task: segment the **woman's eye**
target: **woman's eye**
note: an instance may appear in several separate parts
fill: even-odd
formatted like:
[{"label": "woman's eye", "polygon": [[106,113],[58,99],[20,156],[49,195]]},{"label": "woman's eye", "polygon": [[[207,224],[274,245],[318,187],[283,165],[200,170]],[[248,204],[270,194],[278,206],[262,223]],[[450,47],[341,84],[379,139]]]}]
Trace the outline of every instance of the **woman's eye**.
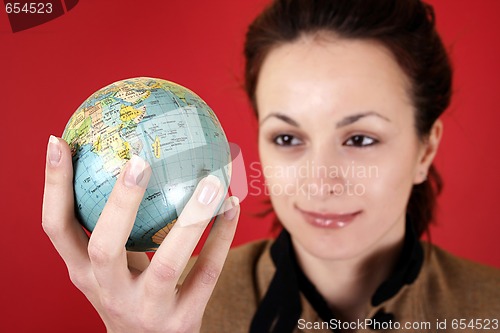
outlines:
[{"label": "woman's eye", "polygon": [[282,134],[284,135],[279,135],[275,137],[274,137],[273,141],[276,145],[281,146],[295,146],[301,144],[302,142],[301,140],[293,136],[294,135]]},{"label": "woman's eye", "polygon": [[353,135],[355,136],[351,136],[348,140],[343,143],[348,146],[361,147],[365,147],[373,145],[379,142],[375,139],[364,135]]}]

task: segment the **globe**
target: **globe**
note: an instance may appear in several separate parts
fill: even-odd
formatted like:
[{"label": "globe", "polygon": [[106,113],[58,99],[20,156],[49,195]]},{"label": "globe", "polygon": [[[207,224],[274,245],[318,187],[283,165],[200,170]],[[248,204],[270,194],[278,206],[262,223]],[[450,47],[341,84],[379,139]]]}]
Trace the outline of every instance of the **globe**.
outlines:
[{"label": "globe", "polygon": [[89,232],[93,230],[124,164],[135,154],[147,161],[151,165],[152,174],[138,211],[134,225],[125,247],[130,251],[153,251],[157,249],[175,223],[198,183],[204,177],[210,174],[218,176],[227,194],[231,172],[231,154],[229,144],[220,123],[212,109],[192,91],[180,85],[163,79],[141,77],[117,81],[95,92],[80,105],[68,121],[62,137],[71,148],[74,171],[75,210],[78,220]]}]

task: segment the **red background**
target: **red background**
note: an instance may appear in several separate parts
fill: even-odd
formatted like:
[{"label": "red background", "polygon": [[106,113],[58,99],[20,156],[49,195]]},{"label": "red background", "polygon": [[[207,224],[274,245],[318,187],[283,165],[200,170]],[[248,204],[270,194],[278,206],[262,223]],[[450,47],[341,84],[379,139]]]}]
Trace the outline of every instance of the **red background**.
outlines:
[{"label": "red background", "polygon": [[[60,135],[68,118],[84,99],[94,91],[116,80],[137,76],[148,76],[165,78],[189,87],[205,99],[218,115],[230,140],[240,145],[247,165],[258,160],[256,146],[256,125],[242,89],[242,45],[246,26],[267,1],[239,1],[227,0],[197,1],[124,0],[108,1],[79,1],[77,6],[65,15],[47,23],[22,32],[12,33],[4,9],[0,14],[0,77],[1,161],[0,165],[2,226],[0,233],[3,257],[0,285],[1,289],[0,332],[105,332],[97,315],[81,293],[70,284],[64,264],[41,229],[41,211],[46,143],[50,134]],[[498,18],[500,1],[434,0],[439,30],[451,52],[456,71],[453,103],[444,118],[445,134],[436,163],[444,176],[445,187],[440,203],[437,225],[432,228],[432,241],[458,255],[500,268],[498,209],[499,205],[500,163],[497,132],[500,118],[497,105],[500,88],[500,46]],[[235,245],[268,235],[269,221],[256,218],[252,214],[262,209],[262,197],[250,196],[242,203],[243,211]]]}]

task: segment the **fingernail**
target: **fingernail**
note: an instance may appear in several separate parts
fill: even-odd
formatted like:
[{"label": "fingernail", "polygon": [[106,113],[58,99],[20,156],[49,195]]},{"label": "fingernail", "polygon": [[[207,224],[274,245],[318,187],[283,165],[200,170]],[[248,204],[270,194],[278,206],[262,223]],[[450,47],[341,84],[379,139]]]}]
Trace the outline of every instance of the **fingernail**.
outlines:
[{"label": "fingernail", "polygon": [[57,166],[59,163],[61,159],[61,152],[59,140],[54,136],[52,134],[49,138],[48,148],[48,152],[47,154],[49,163],[53,166]]},{"label": "fingernail", "polygon": [[144,175],[147,164],[143,159],[136,155],[133,155],[129,161],[125,172],[124,179],[124,183],[127,187],[131,187],[138,186],[146,187],[148,179],[145,178]]},{"label": "fingernail", "polygon": [[224,212],[224,216],[226,220],[230,221],[234,219],[236,215],[238,209],[239,201],[238,197],[234,196],[233,195],[230,199],[225,202]]},{"label": "fingernail", "polygon": [[210,175],[208,176],[202,180],[202,186],[203,186],[198,196],[198,201],[204,205],[208,205],[213,201],[217,194],[219,190],[220,186],[220,181],[216,176]]}]

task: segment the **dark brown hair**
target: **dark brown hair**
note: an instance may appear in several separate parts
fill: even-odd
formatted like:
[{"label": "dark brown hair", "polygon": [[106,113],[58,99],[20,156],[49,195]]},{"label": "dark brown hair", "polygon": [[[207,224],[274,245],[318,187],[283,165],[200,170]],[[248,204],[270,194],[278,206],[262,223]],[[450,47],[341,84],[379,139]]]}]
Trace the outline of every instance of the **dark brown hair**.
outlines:
[{"label": "dark brown hair", "polygon": [[[427,138],[434,123],[449,105],[451,96],[452,74],[451,65],[446,51],[435,27],[435,19],[433,7],[419,0],[276,0],[269,5],[253,22],[249,27],[246,37],[244,52],[246,60],[245,75],[245,88],[254,109],[257,114],[255,92],[262,63],[271,49],[285,43],[293,42],[303,35],[323,31],[332,32],[341,38],[374,40],[380,43],[392,52],[396,60],[411,82],[410,94],[415,108],[415,120],[417,136],[423,141]],[[442,181],[436,169],[432,164],[426,181],[413,187],[407,207],[407,214],[414,223],[415,229],[419,236],[426,231],[433,218],[437,196],[442,190]]]}]

